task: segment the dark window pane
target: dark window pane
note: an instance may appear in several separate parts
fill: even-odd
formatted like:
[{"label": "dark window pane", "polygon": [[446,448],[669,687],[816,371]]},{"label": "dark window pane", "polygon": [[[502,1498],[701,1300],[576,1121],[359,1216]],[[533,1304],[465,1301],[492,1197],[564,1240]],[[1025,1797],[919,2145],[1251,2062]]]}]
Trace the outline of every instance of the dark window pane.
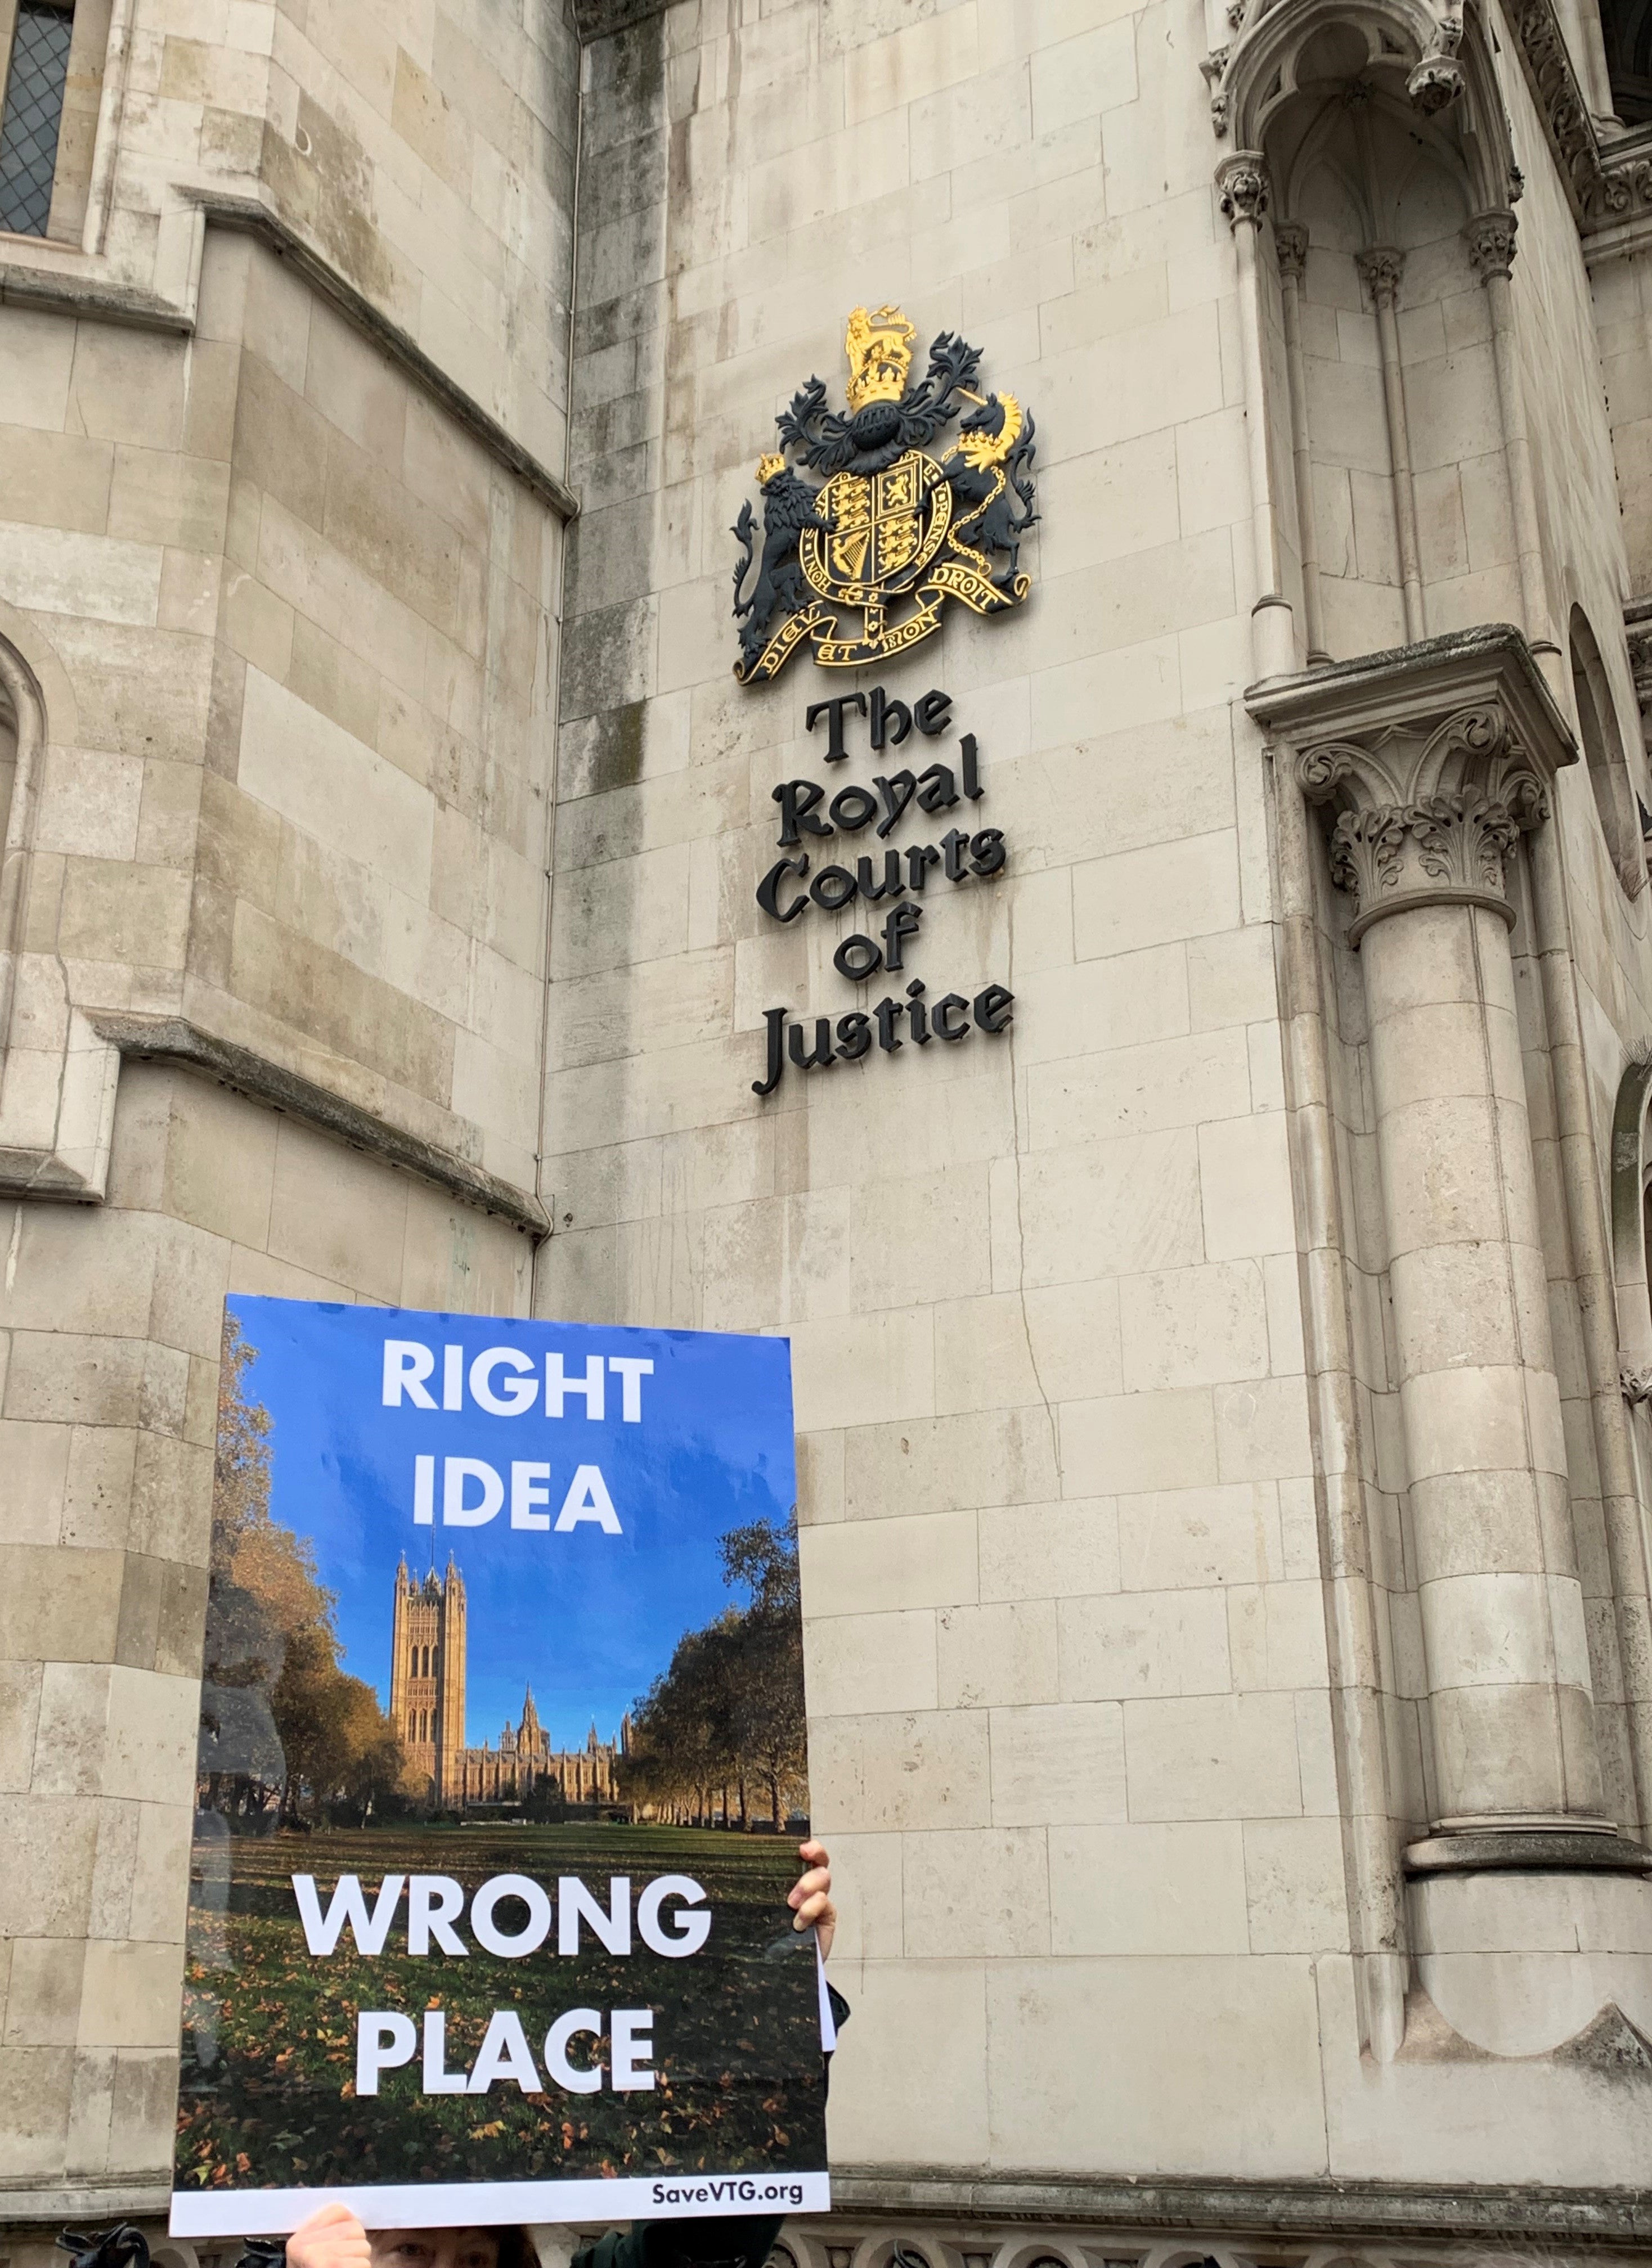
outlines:
[{"label": "dark window pane", "polygon": [[72,11],[33,0],[21,0],[0,129],[0,229],[44,236],[48,225],[72,26]]},{"label": "dark window pane", "polygon": [[1601,23],[1616,114],[1626,126],[1638,127],[1652,122],[1652,8],[1647,0],[1602,0]]}]

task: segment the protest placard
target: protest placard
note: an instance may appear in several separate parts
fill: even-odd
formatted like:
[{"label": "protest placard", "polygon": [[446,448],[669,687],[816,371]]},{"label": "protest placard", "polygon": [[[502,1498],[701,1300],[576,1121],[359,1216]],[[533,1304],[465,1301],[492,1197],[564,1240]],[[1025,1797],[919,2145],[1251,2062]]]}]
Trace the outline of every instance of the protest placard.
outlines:
[{"label": "protest placard", "polygon": [[379,2228],[819,2210],[827,2205],[820,1993],[812,1935],[794,1933],[785,1903],[808,1808],[788,1344],[783,1339],[597,1327],[237,1297],[225,1305],[172,2229],[185,2237],[287,2232],[328,2193]]}]

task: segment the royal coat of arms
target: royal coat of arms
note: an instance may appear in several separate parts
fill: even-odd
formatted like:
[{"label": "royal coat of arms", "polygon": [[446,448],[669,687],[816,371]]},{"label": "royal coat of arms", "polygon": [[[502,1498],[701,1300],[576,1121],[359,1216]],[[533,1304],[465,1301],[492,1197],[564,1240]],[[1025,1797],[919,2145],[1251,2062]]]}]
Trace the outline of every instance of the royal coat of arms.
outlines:
[{"label": "royal coat of arms", "polygon": [[[758,553],[751,504],[744,503],[734,530],[741,548],[734,578],[741,654],[734,673],[743,684],[772,679],[805,639],[821,665],[854,667],[903,652],[937,629],[948,598],[985,616],[1008,611],[1027,598],[1031,578],[1017,568],[1021,542],[1034,521],[1035,423],[1011,393],[983,394],[975,388],[981,351],[948,332],[933,340],[924,380],[910,384],[914,327],[896,306],[854,310],[846,326],[847,416],[827,407],[825,384],[813,377],[776,420],[783,448],[758,460],[764,528]],[[938,457],[928,447],[957,418],[954,446]],[[787,450],[824,479],[812,486],[788,462]]]}]

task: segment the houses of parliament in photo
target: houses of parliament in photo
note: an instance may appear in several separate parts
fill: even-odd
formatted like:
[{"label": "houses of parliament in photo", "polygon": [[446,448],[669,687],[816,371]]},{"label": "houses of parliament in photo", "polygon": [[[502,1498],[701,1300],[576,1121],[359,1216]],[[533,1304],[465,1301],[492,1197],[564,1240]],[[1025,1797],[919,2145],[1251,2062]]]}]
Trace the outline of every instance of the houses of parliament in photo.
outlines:
[{"label": "houses of parliament in photo", "polygon": [[427,1777],[436,1808],[461,1812],[476,1807],[522,1804],[553,1782],[561,1803],[571,1809],[598,1809],[623,1804],[616,1768],[625,1754],[630,1719],[623,1720],[616,1741],[601,1742],[594,1723],[583,1749],[554,1750],[527,1686],[519,1723],[503,1725],[497,1746],[467,1744],[468,1603],[463,1578],[451,1554],[445,1572],[415,1578],[402,1560],[396,1572],[394,1590],[390,1720],[411,1764]]}]

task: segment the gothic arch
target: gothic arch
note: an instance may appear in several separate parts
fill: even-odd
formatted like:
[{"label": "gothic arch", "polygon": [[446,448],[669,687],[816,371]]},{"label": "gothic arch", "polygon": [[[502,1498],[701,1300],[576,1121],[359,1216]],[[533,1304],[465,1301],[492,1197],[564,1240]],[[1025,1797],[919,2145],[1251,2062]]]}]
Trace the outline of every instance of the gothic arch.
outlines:
[{"label": "gothic arch", "polygon": [[1451,112],[1473,210],[1502,208],[1517,192],[1509,129],[1477,11],[1430,6],[1426,0],[1252,0],[1231,47],[1213,61],[1218,130],[1228,132],[1237,150],[1265,151],[1278,116],[1313,84],[1302,76],[1341,43],[1326,40],[1327,33],[1349,35],[1340,75],[1349,82],[1363,77],[1405,101],[1418,118],[1432,121]]}]

